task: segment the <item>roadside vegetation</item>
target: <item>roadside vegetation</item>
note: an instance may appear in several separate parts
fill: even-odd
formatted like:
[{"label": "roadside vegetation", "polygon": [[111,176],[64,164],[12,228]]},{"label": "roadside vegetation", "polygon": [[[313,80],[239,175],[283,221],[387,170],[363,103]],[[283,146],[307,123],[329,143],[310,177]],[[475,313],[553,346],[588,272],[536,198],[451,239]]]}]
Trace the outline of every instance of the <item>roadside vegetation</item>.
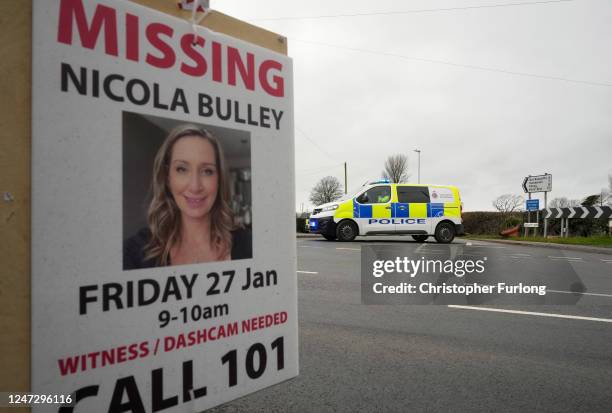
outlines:
[{"label": "roadside vegetation", "polygon": [[605,247],[612,248],[612,236],[605,235],[584,237],[570,237],[566,238],[554,237],[550,237],[546,238],[542,237],[504,237],[496,235],[467,235],[466,239],[500,239],[512,241],[540,242],[562,244],[581,245]]}]

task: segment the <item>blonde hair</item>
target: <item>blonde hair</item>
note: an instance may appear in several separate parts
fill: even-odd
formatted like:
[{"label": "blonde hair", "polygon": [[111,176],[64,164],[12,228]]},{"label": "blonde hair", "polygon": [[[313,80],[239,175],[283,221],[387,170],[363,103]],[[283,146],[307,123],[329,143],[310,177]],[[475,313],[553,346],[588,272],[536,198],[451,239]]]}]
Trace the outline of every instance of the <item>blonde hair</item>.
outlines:
[{"label": "blonde hair", "polygon": [[218,175],[218,192],[214,204],[211,209],[210,241],[212,246],[218,253],[220,258],[230,253],[232,244],[233,215],[230,205],[230,196],[228,174],[225,168],[225,161],[221,146],[216,138],[208,131],[193,125],[187,124],[178,126],[171,131],[159,149],[154,160],[152,181],[151,185],[152,199],[148,209],[148,222],[151,233],[151,240],[145,247],[145,260],[155,259],[158,266],[165,266],[170,264],[170,254],[172,247],[179,243],[181,234],[181,214],[168,186],[168,180],[171,158],[174,145],[179,139],[189,136],[195,136],[209,141],[214,149]]}]

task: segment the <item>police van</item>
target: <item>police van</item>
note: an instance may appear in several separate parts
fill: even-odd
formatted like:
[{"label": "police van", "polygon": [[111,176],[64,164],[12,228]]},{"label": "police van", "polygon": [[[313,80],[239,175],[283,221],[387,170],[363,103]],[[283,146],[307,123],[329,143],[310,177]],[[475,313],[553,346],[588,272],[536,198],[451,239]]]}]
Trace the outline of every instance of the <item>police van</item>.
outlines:
[{"label": "police van", "polygon": [[352,241],[357,235],[410,235],[418,242],[423,242],[432,235],[438,243],[451,243],[456,235],[463,235],[464,231],[461,217],[462,207],[459,191],[453,186],[394,183],[384,180],[367,183],[355,193],[344,197],[337,201],[317,206],[309,219],[309,232],[322,234],[327,240]]}]

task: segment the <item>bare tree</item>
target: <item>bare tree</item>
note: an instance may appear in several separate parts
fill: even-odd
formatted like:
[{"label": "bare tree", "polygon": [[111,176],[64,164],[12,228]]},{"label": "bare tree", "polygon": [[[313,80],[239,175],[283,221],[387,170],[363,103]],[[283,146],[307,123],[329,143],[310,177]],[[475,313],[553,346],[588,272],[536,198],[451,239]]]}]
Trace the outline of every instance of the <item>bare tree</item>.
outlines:
[{"label": "bare tree", "polygon": [[559,198],[555,198],[548,202],[548,207],[555,208],[562,208],[580,206],[580,200],[575,200],[569,199],[566,197],[557,197]]},{"label": "bare tree", "polygon": [[523,196],[519,195],[511,194],[504,194],[495,199],[492,203],[495,209],[504,214],[522,210],[524,200]]},{"label": "bare tree", "polygon": [[341,197],[343,193],[340,182],[336,177],[330,176],[326,176],[319,181],[312,190],[310,196],[310,200],[315,206],[334,201]]},{"label": "bare tree", "polygon": [[384,179],[388,179],[392,183],[400,183],[405,182],[409,179],[410,175],[407,171],[408,167],[408,159],[406,155],[400,154],[389,156],[385,162],[384,169],[382,175]]}]

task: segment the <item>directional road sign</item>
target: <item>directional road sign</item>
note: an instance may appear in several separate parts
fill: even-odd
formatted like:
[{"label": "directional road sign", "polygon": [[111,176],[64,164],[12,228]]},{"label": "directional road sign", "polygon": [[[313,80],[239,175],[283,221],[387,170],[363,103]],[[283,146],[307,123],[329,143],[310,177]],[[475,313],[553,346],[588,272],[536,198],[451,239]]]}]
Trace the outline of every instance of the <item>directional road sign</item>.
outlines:
[{"label": "directional road sign", "polygon": [[548,174],[533,176],[529,176],[525,178],[522,185],[524,192],[528,193],[545,192],[550,192],[552,189],[552,175]]},{"label": "directional road sign", "polygon": [[539,199],[530,199],[526,201],[526,210],[529,211],[535,211],[539,210]]},{"label": "directional road sign", "polygon": [[612,217],[612,208],[609,206],[582,206],[578,207],[558,208],[547,208],[545,218],[549,219],[552,218],[582,218],[580,219],[589,218],[603,218],[603,219]]}]

